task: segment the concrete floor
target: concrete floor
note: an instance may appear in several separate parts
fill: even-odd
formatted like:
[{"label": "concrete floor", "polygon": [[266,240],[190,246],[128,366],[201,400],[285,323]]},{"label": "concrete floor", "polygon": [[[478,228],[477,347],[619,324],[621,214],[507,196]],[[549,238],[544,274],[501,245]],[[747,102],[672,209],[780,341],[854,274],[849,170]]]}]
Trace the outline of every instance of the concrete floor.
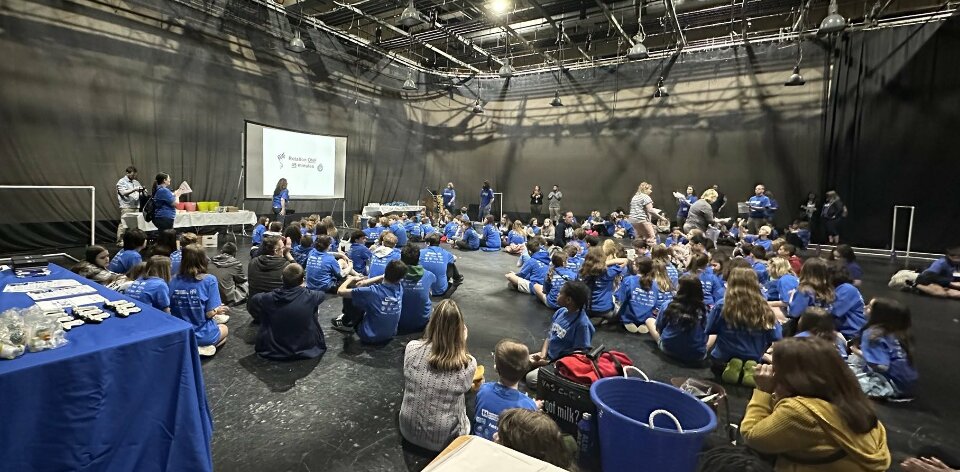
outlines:
[{"label": "concrete floor", "polygon": [[[334,297],[324,302],[322,320],[329,348],[322,360],[279,363],[262,360],[252,350],[256,331],[243,307],[233,308],[229,324],[231,339],[217,355],[202,364],[215,426],[213,448],[215,469],[226,471],[419,471],[431,458],[402,448],[397,422],[403,387],[402,362],[404,345],[418,335],[400,336],[385,346],[373,348],[360,345],[355,338],[331,330],[329,319],[339,313],[340,301]],[[941,446],[956,454],[960,449],[960,435],[953,426],[960,421],[960,410],[952,394],[960,391],[960,376],[954,364],[960,357],[960,303],[889,290],[885,283],[899,267],[884,259],[863,259],[865,274],[862,291],[866,300],[879,295],[894,297],[909,304],[913,310],[916,362],[922,378],[918,396],[914,403],[877,406],[896,463],[919,448],[930,445]],[[459,303],[470,329],[469,347],[478,362],[492,368],[491,351],[496,342],[505,337],[517,338],[535,350],[542,344],[552,312],[529,296],[508,290],[503,274],[515,268],[516,258],[505,253],[459,253],[459,267],[467,280],[452,297]],[[599,329],[593,341],[630,354],[635,363],[656,380],[666,381],[675,376],[711,377],[708,369],[684,367],[663,357],[648,337],[630,334],[613,326]],[[738,423],[751,392],[744,387],[729,387],[731,421]],[[239,252],[248,253],[246,243]]]}]

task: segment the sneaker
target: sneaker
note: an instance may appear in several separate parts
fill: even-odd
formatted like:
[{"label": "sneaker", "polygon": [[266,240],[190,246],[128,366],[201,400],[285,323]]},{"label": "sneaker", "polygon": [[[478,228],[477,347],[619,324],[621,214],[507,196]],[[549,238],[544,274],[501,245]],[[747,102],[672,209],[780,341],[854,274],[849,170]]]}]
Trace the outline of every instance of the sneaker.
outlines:
[{"label": "sneaker", "polygon": [[215,315],[212,319],[218,324],[225,324],[229,321],[230,317],[229,315],[221,314],[217,314],[219,315]]},{"label": "sneaker", "polygon": [[738,384],[740,381],[743,369],[743,362],[741,359],[732,358],[728,362],[721,376],[721,380],[725,383],[730,384]]},{"label": "sneaker", "polygon": [[208,345],[206,346],[198,346],[198,354],[202,357],[211,357],[218,351],[214,345]]},{"label": "sneaker", "polygon": [[342,313],[341,315],[331,320],[331,323],[334,330],[344,333],[352,333],[354,330],[353,326],[347,324],[344,319],[344,315]]},{"label": "sneaker", "polygon": [[649,333],[649,328],[645,325],[647,324],[639,324],[641,325],[637,325],[637,333],[641,334],[645,334]]},{"label": "sneaker", "polygon": [[748,387],[755,388],[756,386],[754,376],[757,365],[755,361],[751,360],[744,363],[742,370],[743,374],[741,384]]},{"label": "sneaker", "polygon": [[628,323],[623,325],[626,330],[631,333],[637,333],[638,331],[638,326],[632,323]]}]

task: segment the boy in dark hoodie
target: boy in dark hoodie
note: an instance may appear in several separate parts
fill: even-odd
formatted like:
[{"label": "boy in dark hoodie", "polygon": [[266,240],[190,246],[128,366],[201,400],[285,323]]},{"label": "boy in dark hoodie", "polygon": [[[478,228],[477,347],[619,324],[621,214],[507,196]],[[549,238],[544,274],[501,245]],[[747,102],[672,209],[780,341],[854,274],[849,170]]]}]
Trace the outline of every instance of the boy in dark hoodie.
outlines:
[{"label": "boy in dark hoodie", "polygon": [[[274,236],[265,236],[260,248],[260,254],[252,259],[248,265],[248,285],[250,298],[259,293],[269,292],[282,286],[281,274],[283,269],[294,260],[290,251],[281,241],[280,237]],[[248,298],[247,309],[255,323],[259,322],[260,312],[258,307],[252,305]]]},{"label": "boy in dark hoodie", "polygon": [[251,297],[250,305],[256,306],[261,315],[261,322],[256,341],[255,350],[262,357],[273,360],[313,359],[323,356],[326,350],[325,337],[318,318],[318,309],[324,298],[324,293],[304,288],[305,271],[299,264],[293,263],[286,266],[281,273],[282,287],[266,293],[262,293]]},{"label": "boy in dark hoodie", "polygon": [[432,272],[426,270],[420,264],[420,249],[415,244],[409,243],[401,249],[401,261],[407,265],[407,273],[400,283],[403,289],[401,311],[397,329],[398,335],[423,331],[429,320],[432,308],[430,297],[430,291],[437,278]]},{"label": "boy in dark hoodie", "polygon": [[236,258],[237,248],[236,244],[229,242],[223,245],[219,254],[211,259],[207,271],[217,277],[222,303],[229,305],[234,305],[246,299],[248,292],[247,277],[241,262]]}]

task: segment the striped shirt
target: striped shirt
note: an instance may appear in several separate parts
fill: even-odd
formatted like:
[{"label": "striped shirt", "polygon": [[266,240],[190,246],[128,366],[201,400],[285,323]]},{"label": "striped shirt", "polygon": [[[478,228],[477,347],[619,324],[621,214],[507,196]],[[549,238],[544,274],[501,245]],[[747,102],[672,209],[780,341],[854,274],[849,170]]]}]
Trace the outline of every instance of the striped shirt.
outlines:
[{"label": "striped shirt", "polygon": [[653,203],[652,199],[649,195],[642,193],[637,193],[632,198],[630,202],[630,211],[629,216],[631,219],[643,222],[649,221],[649,216],[646,210],[646,206]]}]

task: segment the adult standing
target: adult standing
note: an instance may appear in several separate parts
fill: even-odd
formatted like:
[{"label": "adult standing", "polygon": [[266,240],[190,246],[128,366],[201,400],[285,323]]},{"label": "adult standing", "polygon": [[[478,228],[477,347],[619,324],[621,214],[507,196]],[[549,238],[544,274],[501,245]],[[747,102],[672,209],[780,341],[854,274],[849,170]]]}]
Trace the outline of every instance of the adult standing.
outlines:
[{"label": "adult standing", "polygon": [[558,185],[553,185],[552,191],[548,195],[548,208],[550,213],[550,217],[555,223],[561,219],[561,215],[560,208],[561,210],[560,202],[563,197]]},{"label": "adult standing", "polygon": [[492,203],[494,202],[495,198],[494,192],[490,185],[489,181],[484,181],[480,194],[480,207],[478,221],[483,221],[486,215],[491,214]]},{"label": "adult standing", "polygon": [[542,204],[543,200],[543,195],[539,185],[535,185],[532,192],[530,196],[530,209],[531,217],[539,219],[541,215]]},{"label": "adult standing", "polygon": [[826,199],[821,214],[828,239],[829,244],[839,244],[840,240],[839,232],[842,221],[847,213],[846,208],[836,191],[831,190],[826,193]]},{"label": "adult standing", "polygon": [[125,171],[126,175],[117,182],[117,194],[120,212],[120,220],[117,231],[116,239],[117,245],[122,244],[122,237],[123,233],[127,227],[124,221],[124,216],[128,214],[138,212],[140,208],[140,197],[144,191],[142,184],[137,179],[137,168],[131,165],[127,167]]},{"label": "adult standing", "polygon": [[635,194],[630,201],[629,221],[634,227],[638,239],[644,239],[651,247],[657,243],[657,232],[652,222],[652,218],[662,218],[657,210],[653,207],[653,201],[650,195],[653,189],[652,185],[646,182],[641,182]]},{"label": "adult standing", "polygon": [[681,227],[684,226],[691,207],[698,199],[694,194],[696,189],[691,185],[686,186],[686,193],[682,198],[678,198],[677,224]]},{"label": "adult standing", "polygon": [[174,221],[176,214],[176,210],[175,206],[180,195],[180,189],[173,191],[169,190],[171,179],[169,175],[165,173],[158,173],[156,176],[152,194],[155,210],[153,221],[158,230],[173,229]]},{"label": "adult standing", "polygon": [[747,224],[751,233],[756,234],[759,228],[767,224],[767,217],[770,206],[770,199],[765,194],[766,190],[764,184],[757,184],[755,188],[755,194],[747,200],[749,211]]},{"label": "adult standing", "polygon": [[281,178],[278,182],[273,193],[272,209],[274,214],[281,223],[285,225],[285,216],[287,212],[287,205],[289,201],[289,192],[287,188],[287,179]]},{"label": "adult standing", "polygon": [[717,192],[717,199],[713,202],[711,204],[712,209],[715,216],[719,216],[723,208],[727,202],[727,198],[724,193],[720,192],[719,185],[715,184],[712,187],[713,190]]},{"label": "adult standing", "polygon": [[456,202],[456,193],[453,182],[448,182],[447,186],[443,189],[442,194],[442,200],[443,206],[450,214],[454,214],[454,210]]},{"label": "adult standing", "polygon": [[713,189],[708,189],[702,194],[700,199],[693,203],[690,208],[685,224],[683,226],[684,233],[688,234],[693,229],[698,229],[701,231],[706,232],[709,226],[718,222],[723,223],[724,219],[716,219],[713,209],[713,205],[718,198],[718,192]]},{"label": "adult standing", "polygon": [[812,222],[817,210],[817,195],[813,192],[809,192],[806,201],[800,208],[803,213],[802,214],[800,219],[804,221]]}]

